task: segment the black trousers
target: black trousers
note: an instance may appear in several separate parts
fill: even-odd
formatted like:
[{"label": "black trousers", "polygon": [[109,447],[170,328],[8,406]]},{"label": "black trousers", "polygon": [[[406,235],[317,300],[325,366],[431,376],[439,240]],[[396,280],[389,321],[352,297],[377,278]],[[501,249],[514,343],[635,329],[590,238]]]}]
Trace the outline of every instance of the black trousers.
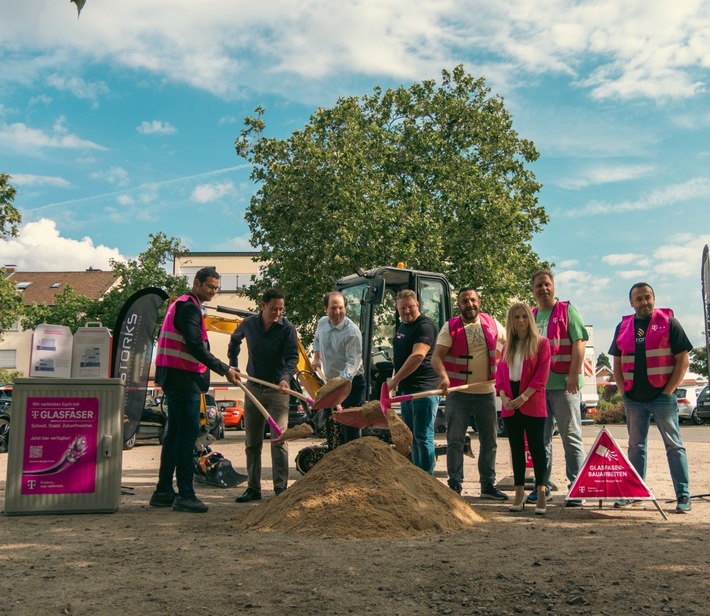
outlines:
[{"label": "black trousers", "polygon": [[545,486],[547,462],[544,440],[545,417],[533,417],[523,414],[517,409],[513,416],[503,418],[508,434],[510,446],[515,486],[524,486],[526,469],[525,444],[524,440],[527,435],[528,448],[532,458],[536,486]]}]

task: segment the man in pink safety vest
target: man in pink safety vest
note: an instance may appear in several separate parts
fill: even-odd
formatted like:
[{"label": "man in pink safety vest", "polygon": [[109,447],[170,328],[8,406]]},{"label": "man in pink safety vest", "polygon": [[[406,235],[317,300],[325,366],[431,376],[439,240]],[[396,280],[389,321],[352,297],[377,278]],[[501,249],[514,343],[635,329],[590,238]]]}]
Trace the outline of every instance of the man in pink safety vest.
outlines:
[{"label": "man in pink safety vest", "polygon": [[[631,286],[629,301],[636,314],[623,317],[616,329],[609,354],[614,357],[613,367],[615,382],[623,397],[629,436],[628,455],[630,461],[641,477],[645,478],[647,462],[647,440],[650,418],[653,417],[662,437],[677,501],[676,512],[685,514],[691,510],[687,457],[679,428],[675,390],[680,384],[689,366],[689,351],[693,348],[679,322],[674,318],[672,310],[655,308],[655,294],[651,286],[643,281]],[[632,505],[636,501],[624,499],[615,502],[616,509]]]},{"label": "man in pink safety vest", "polygon": [[[558,300],[555,296],[554,275],[548,270],[538,270],[531,278],[531,291],[538,305],[532,309],[540,335],[547,337],[550,343],[551,363],[545,393],[547,408],[544,436],[547,459],[546,495],[548,500],[552,500],[549,490],[552,483],[550,476],[552,469],[552,441],[555,425],[559,431],[565,455],[565,473],[570,486],[575,479],[584,461],[581,419],[581,388],[583,384],[581,370],[588,333],[581,316],[570,302]],[[582,506],[582,500],[566,500],[566,506]],[[537,493],[534,489],[526,501],[536,503]]]},{"label": "man in pink safety vest", "polygon": [[[212,299],[219,288],[219,274],[212,268],[202,268],[196,273],[191,291],[180,297],[169,306],[159,334],[156,362],[156,381],[162,388],[168,403],[168,415],[167,432],[162,445],[158,483],[149,503],[153,507],[171,507],[176,511],[199,513],[207,512],[208,508],[195,494],[193,486],[194,463],[193,458],[194,445],[199,432],[201,395],[208,391],[210,385],[209,372],[213,371],[227,378],[234,385],[238,379],[237,371],[221,361],[210,352],[209,343],[202,313],[202,303]],[[178,490],[176,495],[173,486],[174,474]]]},{"label": "man in pink safety vest", "polygon": [[481,303],[477,290],[467,287],[460,290],[457,299],[457,306],[461,315],[447,322],[439,332],[430,364],[441,380],[439,387],[446,392],[450,386],[468,385],[467,389],[448,393],[446,400],[448,485],[460,494],[464,477],[463,453],[467,428],[474,420],[479,437],[480,447],[478,461],[479,478],[481,486],[481,499],[507,500],[508,496],[495,486],[495,465],[497,449],[497,415],[494,390],[495,371],[505,337],[505,328],[493,317],[480,311]]}]

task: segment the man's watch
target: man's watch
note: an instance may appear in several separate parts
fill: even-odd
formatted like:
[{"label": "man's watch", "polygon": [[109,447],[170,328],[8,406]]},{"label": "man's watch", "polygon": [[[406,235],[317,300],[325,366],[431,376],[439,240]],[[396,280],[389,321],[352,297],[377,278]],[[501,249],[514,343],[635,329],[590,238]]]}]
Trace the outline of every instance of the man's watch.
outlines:
[{"label": "man's watch", "polygon": [[529,397],[524,394],[526,393],[522,393],[521,396],[522,400],[525,402],[527,402],[529,399]]}]

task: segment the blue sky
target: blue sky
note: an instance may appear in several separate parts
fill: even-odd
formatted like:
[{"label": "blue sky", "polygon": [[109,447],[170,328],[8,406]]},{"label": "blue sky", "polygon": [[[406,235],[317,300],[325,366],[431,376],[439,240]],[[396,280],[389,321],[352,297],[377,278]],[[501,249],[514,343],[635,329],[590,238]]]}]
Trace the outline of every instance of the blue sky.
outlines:
[{"label": "blue sky", "polygon": [[74,5],[62,0],[27,0],[3,5],[0,34],[0,171],[12,175],[24,224],[19,239],[0,241],[0,262],[26,270],[108,268],[108,258],[134,257],[147,246],[148,234],[163,231],[196,251],[251,250],[243,212],[254,189],[245,161],[238,158],[232,145],[246,115],[263,105],[269,136],[284,137],[304,125],[317,106],[331,107],[340,96],[369,94],[374,86],[395,87],[433,78],[461,63],[505,100],[519,135],[533,140],[541,154],[532,168],[543,186],[538,198],[552,219],[533,244],[540,257],[556,262],[557,296],[572,300],[595,329],[597,349],[606,351],[618,317],[629,312],[627,293],[632,282],[645,279],[656,288],[657,306],[672,306],[695,346],[703,343],[700,265],[702,247],[710,241],[708,198],[710,194],[710,2],[519,0],[495,2],[472,0],[301,0],[199,2],[183,0],[88,0],[79,20]]}]

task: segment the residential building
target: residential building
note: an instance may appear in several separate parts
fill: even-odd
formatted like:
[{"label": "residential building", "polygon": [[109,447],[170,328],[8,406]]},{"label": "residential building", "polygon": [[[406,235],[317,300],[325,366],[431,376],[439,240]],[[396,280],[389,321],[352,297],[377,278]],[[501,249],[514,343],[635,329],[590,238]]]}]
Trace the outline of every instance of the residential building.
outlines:
[{"label": "residential building", "polygon": [[[17,289],[22,293],[24,306],[29,306],[33,304],[54,304],[56,296],[70,285],[76,293],[96,300],[101,297],[117,284],[118,279],[112,272],[90,268],[84,271],[46,272],[30,272],[18,271],[14,265],[5,265],[6,277],[15,283]],[[23,331],[19,320],[8,330],[4,332],[0,341],[0,368],[21,372],[23,376],[29,376],[32,331]],[[112,328],[114,324],[103,324]]]}]

